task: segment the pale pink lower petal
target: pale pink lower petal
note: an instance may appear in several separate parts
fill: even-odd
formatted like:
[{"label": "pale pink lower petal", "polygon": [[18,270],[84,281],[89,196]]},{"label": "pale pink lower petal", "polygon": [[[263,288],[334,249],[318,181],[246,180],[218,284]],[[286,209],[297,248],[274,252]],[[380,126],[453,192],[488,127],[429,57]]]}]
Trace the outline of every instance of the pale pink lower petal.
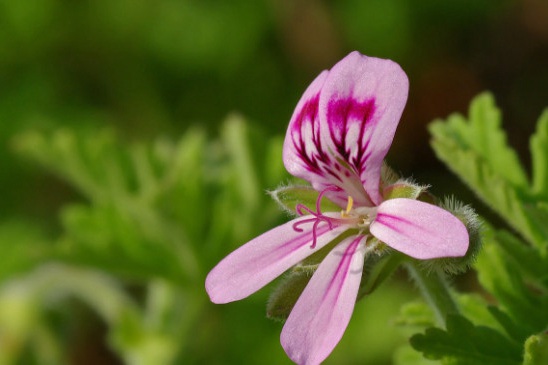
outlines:
[{"label": "pale pink lower petal", "polygon": [[405,254],[418,259],[427,259],[445,257],[460,257],[466,254],[469,243],[469,237],[465,225],[457,218],[449,212],[439,207],[419,201],[408,199],[399,198],[385,201],[378,207],[377,215],[370,227],[370,232],[376,237],[391,247]]},{"label": "pale pink lower petal", "polygon": [[205,286],[212,302],[220,304],[242,299],[258,290],[296,264],[323,247],[346,229],[345,227],[334,227],[331,231],[326,223],[320,223],[316,229],[317,239],[315,247],[311,247],[313,241],[312,222],[299,224],[298,228],[304,230],[299,232],[294,229],[294,223],[312,218],[312,216],[303,216],[275,228],[255,238],[231,253],[215,266],[207,276]]},{"label": "pale pink lower petal", "polygon": [[288,318],[281,334],[281,343],[289,357],[300,365],[311,365],[321,363],[332,351],[342,337],[351,317],[356,300],[363,269],[366,237],[361,236],[344,239],[337,247],[332,250],[322,262],[298,300]]}]

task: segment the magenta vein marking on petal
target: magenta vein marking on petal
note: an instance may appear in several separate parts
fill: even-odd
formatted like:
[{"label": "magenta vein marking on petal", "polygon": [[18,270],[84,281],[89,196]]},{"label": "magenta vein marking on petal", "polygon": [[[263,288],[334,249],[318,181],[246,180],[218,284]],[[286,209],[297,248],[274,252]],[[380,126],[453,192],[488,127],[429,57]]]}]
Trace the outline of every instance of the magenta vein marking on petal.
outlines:
[{"label": "magenta vein marking on petal", "polygon": [[[306,165],[305,168],[314,173],[321,173],[321,169],[318,163],[318,159],[322,159],[321,144],[315,121],[317,119],[318,111],[319,93],[305,103],[296,117],[291,132],[294,147],[298,155]],[[312,135],[312,142],[319,153],[317,156],[313,151],[306,151],[306,142],[303,138],[303,129],[306,122],[310,124]],[[294,135],[294,134],[298,135],[297,140]]]},{"label": "magenta vein marking on petal", "polygon": [[402,234],[407,235],[403,230],[404,226],[410,226],[416,229],[418,229],[426,233],[431,234],[436,233],[426,229],[424,226],[417,225],[417,224],[411,221],[401,217],[390,215],[383,213],[378,213],[375,219],[375,221],[381,224],[386,226],[396,232]]},{"label": "magenta vein marking on petal", "polygon": [[[267,267],[274,263],[283,259],[295,252],[298,249],[303,246],[308,244],[311,241],[313,234],[310,230],[288,241],[272,250],[270,254],[254,259],[253,265]],[[330,229],[326,226],[317,228],[316,236],[319,236],[327,232]]]},{"label": "magenta vein marking on petal", "polygon": [[[343,257],[331,279],[326,291],[325,292],[322,301],[326,300],[329,294],[335,294],[334,298],[338,297],[343,285],[345,279],[345,275],[348,271],[348,269],[351,264],[353,256],[359,244],[362,240],[364,236],[357,236],[353,241],[346,249],[342,255]],[[332,292],[333,287],[337,288],[336,292]]]},{"label": "magenta vein marking on petal", "polygon": [[[274,250],[274,252],[282,251],[285,252],[285,249],[295,245],[297,247],[291,248],[291,251],[284,254],[280,257],[284,257],[286,256],[303,245],[309,243],[310,239],[313,234],[312,229],[304,234],[297,237],[281,245]],[[331,229],[328,225],[323,227],[316,227],[316,235],[319,236],[325,233]]]},{"label": "magenta vein marking on petal", "polygon": [[[372,127],[374,113],[376,108],[374,98],[359,102],[355,99],[350,97],[343,99],[334,99],[329,102],[328,107],[328,118],[330,131],[332,139],[338,153],[348,162],[361,162],[370,139],[365,139],[365,134],[366,130]],[[346,136],[349,131],[349,124],[350,119],[359,121],[359,131],[357,153],[353,161],[349,161],[351,149],[346,144]],[[357,165],[354,167],[358,168],[362,166]]]}]

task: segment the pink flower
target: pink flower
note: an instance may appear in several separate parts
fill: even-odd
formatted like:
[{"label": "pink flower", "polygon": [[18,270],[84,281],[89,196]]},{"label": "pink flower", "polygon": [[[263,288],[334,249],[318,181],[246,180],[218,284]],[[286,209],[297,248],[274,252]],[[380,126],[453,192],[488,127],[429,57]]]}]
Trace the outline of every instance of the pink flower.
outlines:
[{"label": "pink flower", "polygon": [[[416,200],[401,198],[383,200],[380,190],[381,166],[390,146],[407,99],[408,79],[400,67],[393,61],[367,57],[354,51],[338,63],[329,71],[322,72],[307,89],[298,104],[289,124],[284,144],[283,159],[287,170],[293,175],[306,180],[320,193],[315,211],[302,205],[296,206],[299,217],[257,237],[230,254],[211,271],[206,280],[206,290],[214,303],[226,303],[247,297],[307,257],[313,254],[344,233],[346,237],[331,250],[320,264],[289,315],[281,334],[281,343],[290,358],[298,364],[319,364],[329,355],[341,338],[349,322],[356,300],[362,274],[365,256],[378,248],[370,238],[375,237],[392,248],[416,259],[426,259],[463,256],[467,252],[469,241],[467,229],[459,219],[439,207]],[[341,206],[343,212],[322,212],[319,205],[323,196]]]}]

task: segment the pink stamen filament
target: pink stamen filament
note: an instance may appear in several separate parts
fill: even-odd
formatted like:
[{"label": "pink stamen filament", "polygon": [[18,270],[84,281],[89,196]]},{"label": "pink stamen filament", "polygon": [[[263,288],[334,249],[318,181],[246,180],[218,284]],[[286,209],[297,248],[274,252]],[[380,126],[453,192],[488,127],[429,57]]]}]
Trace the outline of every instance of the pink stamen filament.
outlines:
[{"label": "pink stamen filament", "polygon": [[303,229],[299,227],[303,224],[314,222],[312,229],[313,240],[311,247],[312,249],[316,247],[317,237],[317,229],[320,223],[323,222],[327,223],[329,227],[329,231],[333,229],[334,224],[341,224],[343,220],[325,216],[321,211],[321,200],[327,191],[334,191],[339,189],[335,187],[331,186],[320,192],[316,201],[316,212],[312,211],[311,209],[301,203],[296,206],[296,212],[301,216],[308,214],[315,216],[311,218],[300,221],[293,224],[293,229],[298,232],[303,232]]}]

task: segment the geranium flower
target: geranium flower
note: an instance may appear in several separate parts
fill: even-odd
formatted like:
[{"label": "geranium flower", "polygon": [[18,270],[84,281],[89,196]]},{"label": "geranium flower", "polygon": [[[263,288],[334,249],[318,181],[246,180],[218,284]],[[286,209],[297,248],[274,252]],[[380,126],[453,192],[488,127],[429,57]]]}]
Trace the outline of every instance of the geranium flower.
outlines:
[{"label": "geranium flower", "polygon": [[[283,160],[288,171],[295,176],[306,180],[320,193],[314,210],[302,205],[297,206],[298,217],[259,236],[237,249],[220,262],[206,277],[206,290],[214,303],[225,303],[245,298],[261,288],[307,257],[317,252],[338,237],[340,242],[325,256],[294,306],[281,332],[281,344],[290,358],[298,364],[319,364],[329,355],[341,338],[349,322],[356,300],[366,255],[378,249],[378,241],[415,259],[426,259],[464,256],[469,244],[467,228],[459,219],[440,207],[412,199],[400,198],[384,200],[381,190],[381,169],[407,99],[408,80],[401,68],[393,61],[367,57],[354,51],[338,63],[329,71],[322,72],[305,91],[292,116],[283,146]],[[339,205],[343,211],[321,212],[320,201],[324,197]]]}]

